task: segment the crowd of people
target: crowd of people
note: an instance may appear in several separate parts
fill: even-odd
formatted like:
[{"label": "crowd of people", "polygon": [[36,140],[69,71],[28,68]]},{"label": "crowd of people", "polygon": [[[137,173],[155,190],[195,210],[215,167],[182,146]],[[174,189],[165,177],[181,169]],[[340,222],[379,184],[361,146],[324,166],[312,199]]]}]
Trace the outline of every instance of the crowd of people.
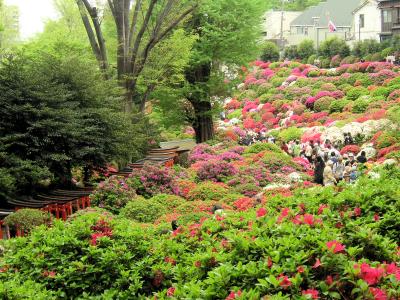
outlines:
[{"label": "crowd of people", "polygon": [[[319,184],[327,186],[335,185],[343,180],[352,184],[357,179],[358,173],[359,165],[367,162],[366,153],[363,151],[356,157],[354,153],[344,153],[342,156],[339,150],[339,145],[333,144],[327,139],[324,143],[316,142],[309,142],[301,143],[297,140],[295,141],[291,141],[287,144],[283,142],[281,148],[290,155],[294,157],[302,157],[308,160],[314,169],[314,181]],[[350,145],[354,143],[353,139],[350,133],[344,133],[344,145]]]},{"label": "crowd of people", "polygon": [[[287,143],[281,143],[281,149],[293,157],[301,157],[308,160],[314,170],[314,182],[322,185],[329,186],[335,185],[343,180],[350,183],[356,182],[358,175],[359,166],[367,162],[366,154],[363,150],[357,157],[354,153],[344,153],[342,156],[340,152],[340,145],[327,140],[323,143],[313,141],[302,143],[298,140],[294,140]],[[261,132],[257,134],[248,134],[240,139],[240,144],[245,145],[250,145],[256,142],[263,142],[276,143],[275,137],[265,135],[267,134]],[[354,144],[354,140],[350,133],[344,133],[344,146]]]}]

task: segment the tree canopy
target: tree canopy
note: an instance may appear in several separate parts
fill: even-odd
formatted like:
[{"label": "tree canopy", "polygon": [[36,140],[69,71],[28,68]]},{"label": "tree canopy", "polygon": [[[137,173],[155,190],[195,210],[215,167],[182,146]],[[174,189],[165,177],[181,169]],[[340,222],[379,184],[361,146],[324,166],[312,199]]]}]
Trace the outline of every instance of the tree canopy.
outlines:
[{"label": "tree canopy", "polygon": [[140,158],[147,147],[147,137],[151,128],[142,117],[132,122],[133,115],[123,114],[120,109],[121,91],[113,81],[103,81],[93,62],[81,57],[79,51],[74,53],[74,45],[62,44],[55,45],[57,55],[51,52],[42,52],[14,53],[7,56],[0,63],[0,108],[2,112],[0,123],[0,174],[1,178],[0,197],[31,191],[33,187],[38,186],[45,180],[57,184],[65,185],[69,183],[72,167],[81,166],[91,170],[104,167],[106,163],[114,160],[127,161],[133,157]]}]

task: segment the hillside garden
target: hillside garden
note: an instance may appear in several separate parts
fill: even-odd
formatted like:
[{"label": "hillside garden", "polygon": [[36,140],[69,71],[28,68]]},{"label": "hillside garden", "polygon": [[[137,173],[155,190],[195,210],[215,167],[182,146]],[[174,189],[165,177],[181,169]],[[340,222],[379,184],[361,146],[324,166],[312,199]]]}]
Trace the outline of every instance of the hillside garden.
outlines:
[{"label": "hillside garden", "polygon": [[[400,76],[398,67],[379,62],[344,64],[334,69],[323,69],[297,62],[269,63],[258,61],[241,70],[242,83],[226,82],[235,86],[232,97],[224,100],[225,117],[216,124],[216,138],[207,143],[198,144],[181,164],[168,168],[146,164],[142,170],[126,178],[113,176],[99,183],[91,198],[93,207],[70,216],[66,222],[56,220],[33,229],[29,235],[5,242],[0,248],[0,295],[7,299],[312,299],[396,299],[400,298],[399,236],[400,224],[399,183],[400,137],[398,127],[400,116],[399,104]],[[328,139],[342,155],[364,151],[369,162],[357,164],[357,179],[352,183],[342,181],[333,186],[325,187],[315,183],[313,163],[301,156],[289,156],[281,146],[295,140],[325,144]],[[260,136],[274,137],[275,143],[255,141]],[[351,133],[354,143],[346,145],[344,133]],[[250,145],[242,145],[247,136],[253,139]]]}]

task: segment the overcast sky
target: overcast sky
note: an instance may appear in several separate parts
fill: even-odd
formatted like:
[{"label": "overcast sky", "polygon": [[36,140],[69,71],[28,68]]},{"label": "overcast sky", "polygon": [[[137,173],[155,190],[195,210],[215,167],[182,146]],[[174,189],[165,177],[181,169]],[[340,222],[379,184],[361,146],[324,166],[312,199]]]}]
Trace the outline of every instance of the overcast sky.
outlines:
[{"label": "overcast sky", "polygon": [[46,19],[53,19],[57,18],[57,14],[53,6],[53,0],[5,0],[5,3],[11,5],[15,5],[19,7],[20,15],[20,26],[21,38],[24,39],[31,37],[37,33],[42,31],[44,23]]}]

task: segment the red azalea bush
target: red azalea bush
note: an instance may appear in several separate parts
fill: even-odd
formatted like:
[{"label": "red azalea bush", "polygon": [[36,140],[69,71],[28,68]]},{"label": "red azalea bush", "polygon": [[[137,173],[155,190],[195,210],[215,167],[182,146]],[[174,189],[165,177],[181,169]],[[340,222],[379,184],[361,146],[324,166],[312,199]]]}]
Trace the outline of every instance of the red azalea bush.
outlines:
[{"label": "red azalea bush", "polygon": [[357,145],[348,145],[344,147],[340,150],[341,155],[348,153],[354,153],[352,154],[357,155],[361,150],[361,148]]}]

